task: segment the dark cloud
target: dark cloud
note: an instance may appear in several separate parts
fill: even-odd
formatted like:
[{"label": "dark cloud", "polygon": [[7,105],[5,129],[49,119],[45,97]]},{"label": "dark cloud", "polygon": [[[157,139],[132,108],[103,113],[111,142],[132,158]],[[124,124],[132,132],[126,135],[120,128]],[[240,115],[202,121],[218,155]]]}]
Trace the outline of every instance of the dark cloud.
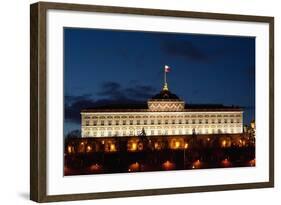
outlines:
[{"label": "dark cloud", "polygon": [[126,99],[126,97],[124,93],[122,91],[120,83],[114,82],[109,81],[102,84],[101,89],[97,94],[98,96],[105,97],[109,97],[111,99],[117,99],[121,100],[122,99]]},{"label": "dark cloud", "polygon": [[191,41],[185,40],[174,40],[172,41],[163,41],[162,46],[163,50],[169,54],[170,55],[181,57],[192,60],[201,61],[206,61],[208,60],[208,56],[193,43]]},{"label": "dark cloud", "polygon": [[141,101],[145,100],[155,94],[156,90],[154,87],[147,85],[142,85],[137,83],[139,82],[135,82],[131,83],[130,87],[127,87],[123,88],[119,83],[113,82],[109,81],[111,82],[106,82],[102,84],[101,89],[97,94],[99,96],[111,99],[112,100],[134,100]]},{"label": "dark cloud", "polygon": [[91,96],[91,94],[83,94],[85,95],[77,96],[66,95],[65,94],[64,99],[66,103],[70,103],[78,101],[85,100],[89,99]]},{"label": "dark cloud", "polygon": [[104,107],[109,105],[113,106],[118,105],[127,105],[125,104],[141,105],[145,103],[148,98],[152,97],[155,93],[155,88],[147,85],[143,85],[137,84],[137,82],[133,83],[130,88],[123,88],[119,83],[113,82],[106,82],[101,85],[100,91],[97,94],[98,98],[95,98],[93,95],[87,94],[79,96],[74,96],[66,95],[65,98],[64,110],[65,120],[69,122],[80,123],[81,118],[80,113],[81,110],[87,108],[91,108]]}]

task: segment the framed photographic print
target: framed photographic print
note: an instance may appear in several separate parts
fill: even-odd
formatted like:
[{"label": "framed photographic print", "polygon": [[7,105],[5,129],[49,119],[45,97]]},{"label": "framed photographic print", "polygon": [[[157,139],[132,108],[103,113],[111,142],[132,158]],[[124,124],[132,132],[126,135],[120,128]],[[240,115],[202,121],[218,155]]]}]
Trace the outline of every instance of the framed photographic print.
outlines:
[{"label": "framed photographic print", "polygon": [[30,200],[43,202],[184,193],[274,187],[274,18],[272,17],[131,8],[41,2],[31,5],[31,19],[30,30],[31,94],[30,187]]}]

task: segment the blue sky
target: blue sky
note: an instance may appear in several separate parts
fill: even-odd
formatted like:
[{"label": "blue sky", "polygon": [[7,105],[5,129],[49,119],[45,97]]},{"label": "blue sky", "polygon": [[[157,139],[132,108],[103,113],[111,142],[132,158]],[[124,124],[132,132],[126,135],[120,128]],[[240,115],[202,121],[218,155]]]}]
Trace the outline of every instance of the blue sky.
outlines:
[{"label": "blue sky", "polygon": [[245,123],[249,123],[255,116],[255,38],[249,37],[209,35],[129,31],[71,28],[64,28],[64,91],[65,113],[65,133],[80,128],[80,109],[109,103],[144,102],[150,97],[160,91],[163,85],[163,65],[170,65],[171,71],[167,77],[170,90],[189,104],[218,104],[242,106],[245,110],[244,117]]}]

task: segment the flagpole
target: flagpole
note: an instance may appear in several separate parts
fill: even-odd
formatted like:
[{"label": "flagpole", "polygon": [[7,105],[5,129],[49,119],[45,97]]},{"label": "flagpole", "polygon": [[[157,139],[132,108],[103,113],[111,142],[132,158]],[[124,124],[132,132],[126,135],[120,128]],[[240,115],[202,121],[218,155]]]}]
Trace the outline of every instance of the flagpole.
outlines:
[{"label": "flagpole", "polygon": [[166,70],[164,68],[164,86],[166,83]]}]

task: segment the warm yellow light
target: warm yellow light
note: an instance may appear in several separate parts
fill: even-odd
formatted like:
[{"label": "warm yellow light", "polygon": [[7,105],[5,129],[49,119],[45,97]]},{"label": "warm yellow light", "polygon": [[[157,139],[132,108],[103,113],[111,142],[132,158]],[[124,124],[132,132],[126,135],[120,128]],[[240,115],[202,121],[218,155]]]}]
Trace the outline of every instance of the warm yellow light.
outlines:
[{"label": "warm yellow light", "polygon": [[110,149],[111,153],[112,151],[116,151],[116,149],[115,144],[110,144]]},{"label": "warm yellow light", "polygon": [[222,143],[222,147],[226,147],[226,140],[223,140]]},{"label": "warm yellow light", "polygon": [[132,143],[131,150],[133,151],[137,150],[137,143]]},{"label": "warm yellow light", "polygon": [[158,145],[157,141],[154,145],[155,149],[159,148],[158,147]]},{"label": "warm yellow light", "polygon": [[72,146],[68,146],[68,152],[69,154],[72,153]]},{"label": "warm yellow light", "polygon": [[92,148],[89,144],[86,149],[87,152],[89,152],[93,149]]},{"label": "warm yellow light", "polygon": [[189,145],[190,144],[186,143],[185,144],[184,148],[187,149]]},{"label": "warm yellow light", "polygon": [[175,142],[175,147],[176,149],[180,147],[180,142],[178,141]]}]

